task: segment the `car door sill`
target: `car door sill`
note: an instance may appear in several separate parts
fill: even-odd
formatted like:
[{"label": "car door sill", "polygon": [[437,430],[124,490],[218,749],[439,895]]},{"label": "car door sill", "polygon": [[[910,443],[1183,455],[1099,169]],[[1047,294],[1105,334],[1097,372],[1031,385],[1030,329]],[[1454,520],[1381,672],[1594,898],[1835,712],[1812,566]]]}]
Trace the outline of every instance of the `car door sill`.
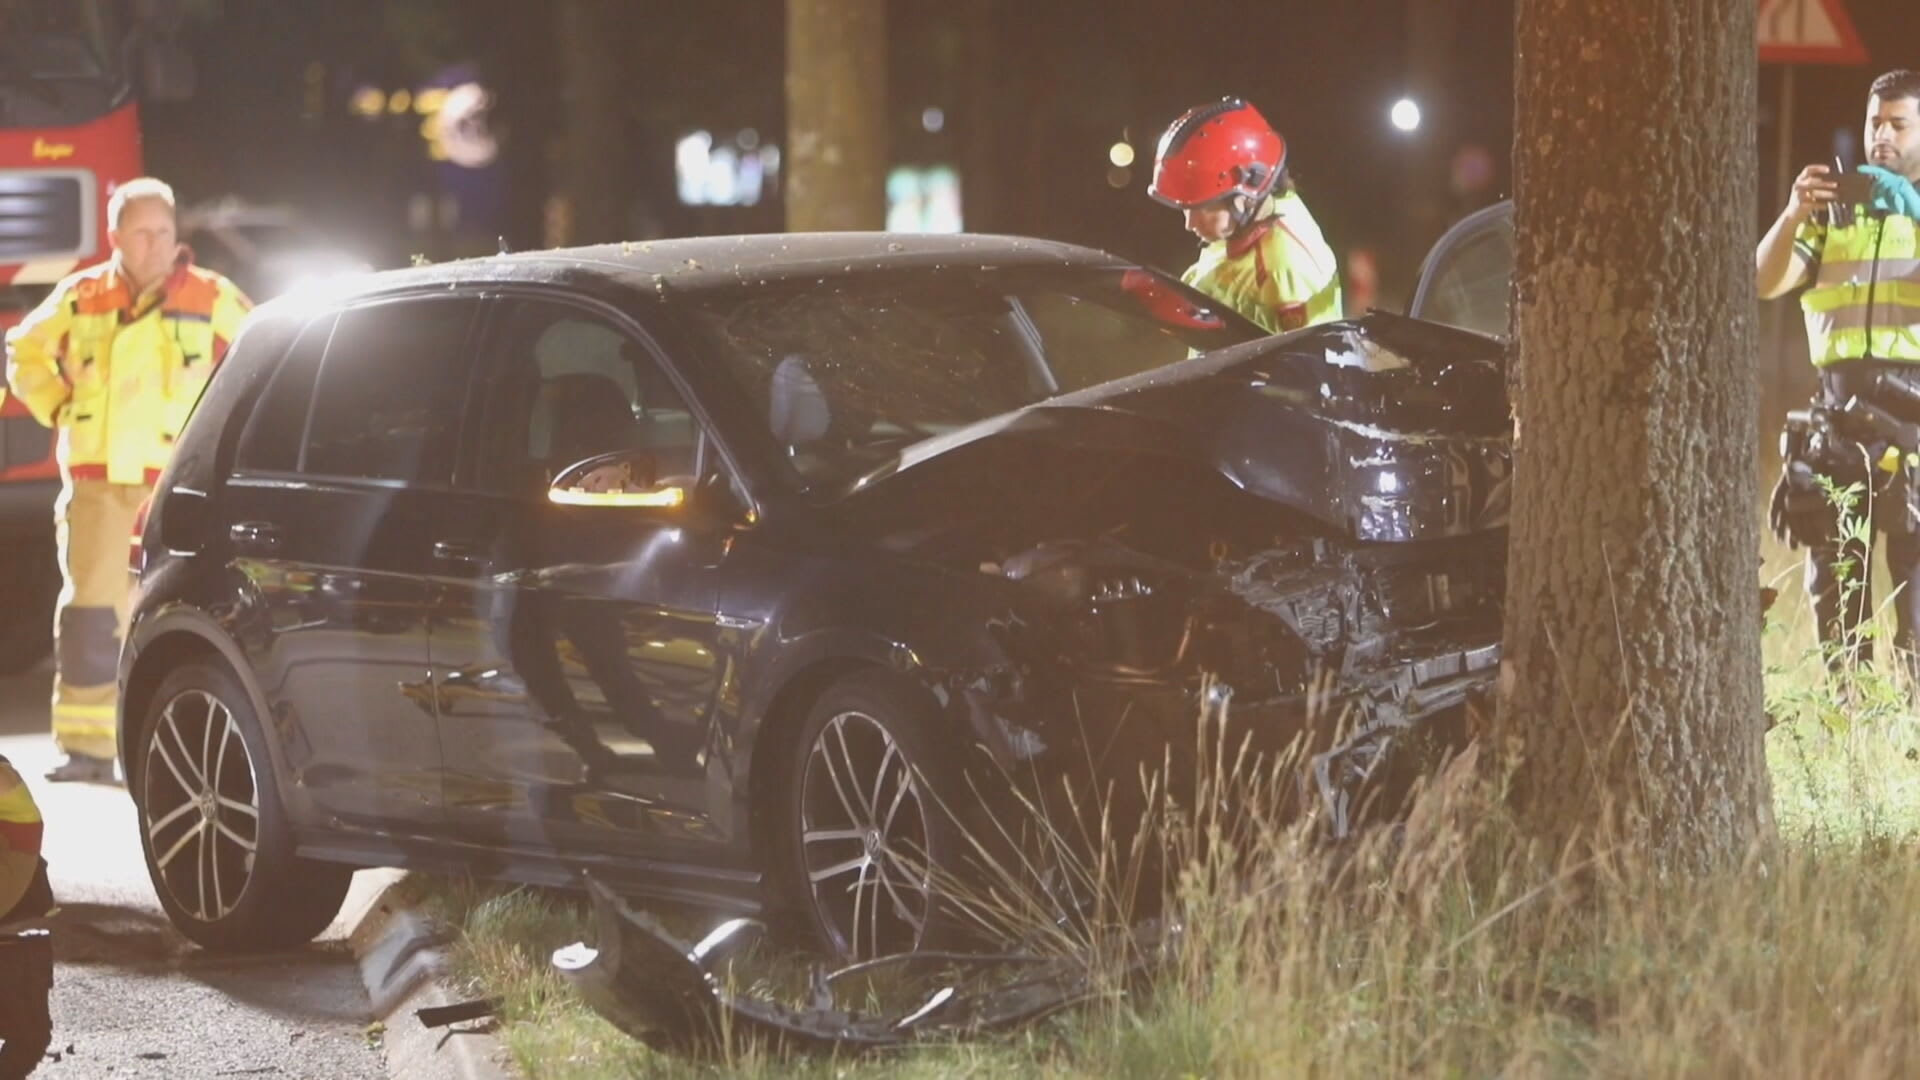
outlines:
[{"label": "car door sill", "polygon": [[496,848],[404,837],[340,837],[304,837],[295,847],[299,857],[363,867],[389,866],[428,872],[454,874],[572,889],[583,887],[582,872],[588,872],[624,894],[695,905],[743,915],[759,914],[764,906],[761,893],[763,874],[749,870],[725,869],[637,858],[590,854],[571,855]]}]

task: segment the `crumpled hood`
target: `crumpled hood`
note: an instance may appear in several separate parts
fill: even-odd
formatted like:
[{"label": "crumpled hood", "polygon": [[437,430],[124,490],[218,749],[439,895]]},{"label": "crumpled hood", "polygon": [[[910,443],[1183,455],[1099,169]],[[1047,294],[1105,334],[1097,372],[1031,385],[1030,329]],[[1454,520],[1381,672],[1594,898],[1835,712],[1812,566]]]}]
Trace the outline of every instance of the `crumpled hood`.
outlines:
[{"label": "crumpled hood", "polygon": [[1506,524],[1511,439],[1502,345],[1479,335],[1380,312],[1200,355],[1179,364],[1036,404],[909,447],[893,466],[864,480],[859,487],[886,486],[923,463],[984,439],[1014,439],[1140,454],[1203,459],[1240,488],[1310,515],[1361,541],[1410,541],[1496,530]]}]

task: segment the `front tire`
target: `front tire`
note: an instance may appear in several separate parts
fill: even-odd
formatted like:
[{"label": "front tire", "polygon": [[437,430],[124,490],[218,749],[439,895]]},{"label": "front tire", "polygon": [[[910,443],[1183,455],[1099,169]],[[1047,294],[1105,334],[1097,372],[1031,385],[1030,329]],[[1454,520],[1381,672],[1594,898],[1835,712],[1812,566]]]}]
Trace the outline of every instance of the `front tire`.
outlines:
[{"label": "front tire", "polygon": [[129,769],[150,877],[164,909],[182,935],[214,951],[262,951],[303,945],[319,934],[338,913],[351,880],[352,868],[297,858],[258,718],[236,675],[218,659],[189,662],[168,674],[151,700]]},{"label": "front tire", "polygon": [[959,939],[957,916],[941,894],[940,881],[961,866],[966,839],[953,814],[962,805],[963,776],[957,755],[944,744],[938,711],[925,695],[878,670],[853,674],[833,683],[814,704],[800,730],[789,772],[781,836],[789,895],[816,941],[841,960],[856,961],[891,954],[947,948]]}]

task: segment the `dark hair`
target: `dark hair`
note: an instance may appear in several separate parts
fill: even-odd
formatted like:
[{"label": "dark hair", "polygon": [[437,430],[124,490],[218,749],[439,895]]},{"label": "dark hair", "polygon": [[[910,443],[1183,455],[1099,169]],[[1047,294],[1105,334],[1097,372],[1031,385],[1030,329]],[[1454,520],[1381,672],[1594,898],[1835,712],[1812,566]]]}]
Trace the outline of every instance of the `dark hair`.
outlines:
[{"label": "dark hair", "polygon": [[1896,69],[1879,76],[1873,83],[1870,90],[1870,95],[1885,100],[1904,98],[1920,99],[1920,71],[1909,69]]}]

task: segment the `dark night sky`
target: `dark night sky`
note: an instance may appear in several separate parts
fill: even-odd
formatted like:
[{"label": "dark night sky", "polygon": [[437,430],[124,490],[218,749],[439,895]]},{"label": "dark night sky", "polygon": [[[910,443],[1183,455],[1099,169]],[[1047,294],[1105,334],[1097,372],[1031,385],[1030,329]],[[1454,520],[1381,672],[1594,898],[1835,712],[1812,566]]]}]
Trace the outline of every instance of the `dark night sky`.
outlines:
[{"label": "dark night sky", "polygon": [[[1424,105],[1429,123],[1412,139],[1388,127],[1386,110],[1408,85],[1408,0],[1190,1],[1177,6],[1116,4],[1108,0],[893,0],[890,55],[894,159],[962,164],[971,228],[1036,234],[1087,243],[1178,269],[1192,256],[1175,215],[1145,197],[1148,159],[1159,130],[1185,107],[1233,92],[1251,99],[1287,135],[1301,188],[1337,249],[1371,245],[1403,272],[1430,236],[1408,234],[1409,187],[1440,198],[1436,213],[1449,218],[1507,193],[1512,113],[1512,0],[1449,0],[1458,17],[1439,45],[1438,87]],[[509,117],[510,216],[498,227],[518,246],[535,245],[559,115],[559,67],[547,5],[514,0],[327,0],[220,0],[221,16],[194,24],[188,40],[201,66],[197,100],[149,111],[148,163],[192,199],[230,192],[297,205],[361,244],[394,237],[416,251],[430,241],[403,233],[406,196],[435,184],[410,120],[371,125],[343,112],[354,85],[404,86],[456,60],[478,61]],[[624,180],[635,229],[673,234],[779,229],[778,208],[685,210],[672,198],[671,141],[684,130],[753,127],[777,139],[782,123],[782,6],[779,0],[673,0],[632,5],[620,38],[628,140],[604,158]],[[1833,129],[1858,127],[1864,86],[1882,68],[1920,64],[1920,1],[1848,0],[1872,54],[1872,68],[1798,68],[1795,157],[1830,158]],[[1461,198],[1446,192],[1446,161],[1465,143],[1484,145],[1497,165],[1489,187]],[[1779,68],[1762,68],[1756,176],[1765,210],[1773,201],[1773,111]],[[1108,185],[1107,146],[1126,136],[1142,157],[1124,189]],[[303,120],[307,72],[323,63],[325,117]],[[939,136],[919,130],[922,108],[942,107],[950,122]],[[1426,183],[1410,185],[1407,170],[1424,159]]]}]

